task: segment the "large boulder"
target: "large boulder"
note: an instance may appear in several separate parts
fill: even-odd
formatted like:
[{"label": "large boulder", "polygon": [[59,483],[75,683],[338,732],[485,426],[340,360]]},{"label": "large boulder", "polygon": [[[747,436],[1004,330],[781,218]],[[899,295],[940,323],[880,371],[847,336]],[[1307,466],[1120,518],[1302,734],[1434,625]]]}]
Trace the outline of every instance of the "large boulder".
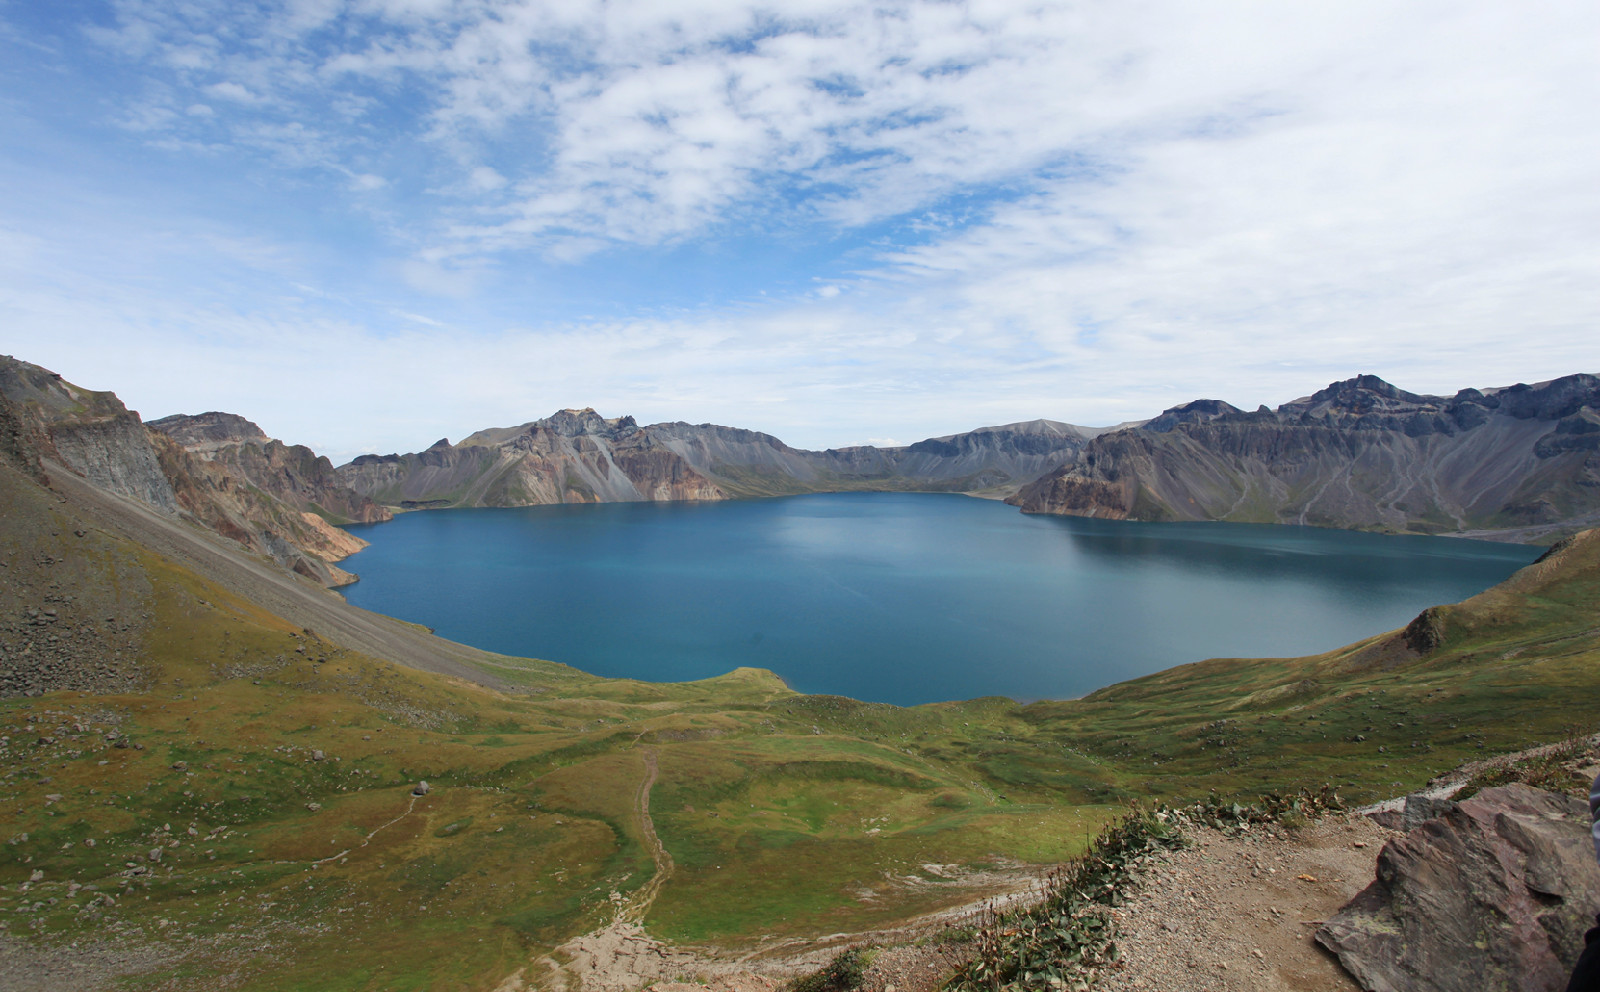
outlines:
[{"label": "large boulder", "polygon": [[1315,936],[1369,992],[1478,992],[1563,990],[1600,903],[1600,870],[1590,838],[1588,809],[1581,800],[1517,784],[1484,790],[1385,845],[1378,858],[1376,880],[1318,930]]}]

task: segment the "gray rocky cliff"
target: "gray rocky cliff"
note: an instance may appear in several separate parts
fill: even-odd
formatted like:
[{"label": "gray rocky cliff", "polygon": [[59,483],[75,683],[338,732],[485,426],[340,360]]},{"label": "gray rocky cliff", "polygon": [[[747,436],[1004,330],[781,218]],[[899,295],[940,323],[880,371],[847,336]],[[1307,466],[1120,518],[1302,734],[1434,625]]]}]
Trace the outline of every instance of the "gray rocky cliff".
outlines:
[{"label": "gray rocky cliff", "polygon": [[607,419],[590,409],[565,411],[515,427],[482,430],[452,446],[444,441],[416,454],[363,455],[338,470],[349,487],[388,505],[406,508],[648,500],[705,500],[843,490],[995,491],[1001,496],[1059,465],[1072,462],[1096,430],[1045,420],[987,428],[898,447],[859,446],[815,452],[791,447],[769,434],[738,428],[677,422],[640,426],[630,417]]},{"label": "gray rocky cliff", "polygon": [[113,393],[81,389],[47,369],[6,356],[0,358],[0,393],[5,396],[22,428],[35,439],[39,455],[57,462],[101,488],[169,513],[178,513],[178,502],[138,414],[128,410]]},{"label": "gray rocky cliff", "polygon": [[1150,520],[1223,520],[1433,533],[1523,529],[1551,532],[1590,524],[1600,507],[1600,380],[1593,375],[1573,375],[1547,383],[1490,390],[1463,390],[1451,398],[1410,394],[1372,376],[1355,377],[1273,410],[1246,412],[1212,399],[1169,409],[1142,428],[1104,434],[1089,441],[1077,463],[1062,466],[1022,488],[1009,502],[1029,512]]}]

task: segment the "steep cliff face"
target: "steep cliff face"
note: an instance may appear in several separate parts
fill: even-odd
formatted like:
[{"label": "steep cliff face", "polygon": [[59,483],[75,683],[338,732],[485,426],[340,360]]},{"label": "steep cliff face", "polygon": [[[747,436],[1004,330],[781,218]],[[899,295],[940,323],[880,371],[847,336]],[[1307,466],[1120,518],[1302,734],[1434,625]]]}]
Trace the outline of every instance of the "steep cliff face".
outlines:
[{"label": "steep cliff face", "polygon": [[390,519],[392,512],[342,485],[330,461],[301,445],[286,445],[265,435],[255,424],[236,415],[214,412],[193,416],[175,415],[148,424],[165,472],[182,507],[208,527],[278,561],[281,565],[326,585],[335,586],[354,581],[355,577],[334,566],[367,543],[332,525],[349,522],[376,522]]},{"label": "steep cliff face", "polygon": [[385,504],[410,508],[454,506],[509,506],[547,503],[655,500],[707,500],[855,489],[1007,492],[1073,459],[1097,430],[1043,420],[982,429],[893,448],[862,446],[815,451],[792,448],[771,435],[744,429],[673,422],[640,427],[631,417],[607,419],[587,409],[562,411],[548,418],[514,427],[479,431],[454,446],[443,440],[423,452],[403,455],[364,455],[337,470],[346,485]]},{"label": "steep cliff face", "polygon": [[1576,525],[1600,511],[1600,379],[1593,375],[1574,375],[1546,383],[1436,397],[1407,393],[1371,375],[1347,380],[1273,410],[1241,411],[1218,401],[1200,401],[1169,410],[1142,428],[1105,434],[1091,441],[1077,464],[1065,466],[1024,487],[1010,501],[1025,511],[1146,520],[1182,519],[1290,523],[1428,533]]},{"label": "steep cliff face", "polygon": [[347,584],[356,578],[333,564],[366,546],[366,542],[332,526],[316,514],[299,509],[263,491],[244,478],[229,473],[223,465],[199,458],[162,432],[150,432],[163,469],[170,481],[183,512],[201,525],[279,563],[284,567],[329,587]]},{"label": "steep cliff face", "polygon": [[382,522],[392,517],[388,510],[344,485],[330,461],[304,445],[288,445],[266,436],[257,425],[237,415],[213,412],[194,416],[176,415],[150,422],[147,427],[170,438],[190,454],[304,512],[310,512],[334,524]]},{"label": "steep cliff face", "polygon": [[338,470],[339,478],[356,491],[390,505],[412,508],[443,506],[519,506],[559,503],[664,500],[719,500],[729,495],[691,466],[665,439],[637,426],[631,417],[608,420],[587,409],[562,411],[551,417],[512,428],[483,430],[453,446],[442,440],[423,452],[403,455],[361,456]]},{"label": "steep cliff face", "polygon": [[103,489],[131,498],[163,511],[176,514],[179,506],[138,415],[128,410],[113,393],[90,391],[73,385],[47,369],[6,356],[0,358],[0,391],[11,404],[22,431],[34,439],[37,455],[54,460]]}]

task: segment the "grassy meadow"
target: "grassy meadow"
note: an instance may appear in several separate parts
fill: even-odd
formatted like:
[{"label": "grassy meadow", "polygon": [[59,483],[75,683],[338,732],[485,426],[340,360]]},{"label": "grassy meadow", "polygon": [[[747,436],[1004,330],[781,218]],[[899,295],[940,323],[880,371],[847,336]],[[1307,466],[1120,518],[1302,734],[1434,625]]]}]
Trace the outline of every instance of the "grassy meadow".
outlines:
[{"label": "grassy meadow", "polygon": [[[6,933],[41,945],[146,947],[149,959],[127,988],[488,989],[571,937],[605,924],[656,872],[638,804],[650,756],[649,817],[674,867],[643,921],[656,938],[723,950],[877,927],[972,897],[956,880],[1016,863],[1047,864],[1074,855],[1130,798],[1240,796],[1333,782],[1351,799],[1371,799],[1411,788],[1463,761],[1593,728],[1600,708],[1600,542],[1593,534],[1488,593],[1440,612],[1435,648],[1419,657],[1391,635],[1313,658],[1205,661],[1099,691],[1083,699],[1021,705],[999,698],[905,708],[793,693],[771,674],[750,669],[687,685],[604,680],[540,661],[493,657],[483,663],[505,691],[417,671],[340,648],[111,535],[97,535],[96,552],[71,551],[85,569],[103,558],[107,583],[137,586],[144,686],[118,695],[65,692],[1,700],[0,917]],[[27,546],[11,532],[7,558],[58,554],[66,527],[45,523]]]}]

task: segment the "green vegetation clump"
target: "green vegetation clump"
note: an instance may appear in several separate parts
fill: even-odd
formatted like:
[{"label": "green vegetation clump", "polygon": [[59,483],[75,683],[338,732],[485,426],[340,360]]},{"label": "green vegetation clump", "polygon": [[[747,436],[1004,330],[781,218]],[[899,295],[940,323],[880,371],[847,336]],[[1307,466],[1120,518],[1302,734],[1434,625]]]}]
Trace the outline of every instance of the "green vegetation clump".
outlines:
[{"label": "green vegetation clump", "polygon": [[852,947],[840,953],[821,969],[794,979],[787,986],[788,992],[851,992],[861,986],[867,966],[860,948]]}]

